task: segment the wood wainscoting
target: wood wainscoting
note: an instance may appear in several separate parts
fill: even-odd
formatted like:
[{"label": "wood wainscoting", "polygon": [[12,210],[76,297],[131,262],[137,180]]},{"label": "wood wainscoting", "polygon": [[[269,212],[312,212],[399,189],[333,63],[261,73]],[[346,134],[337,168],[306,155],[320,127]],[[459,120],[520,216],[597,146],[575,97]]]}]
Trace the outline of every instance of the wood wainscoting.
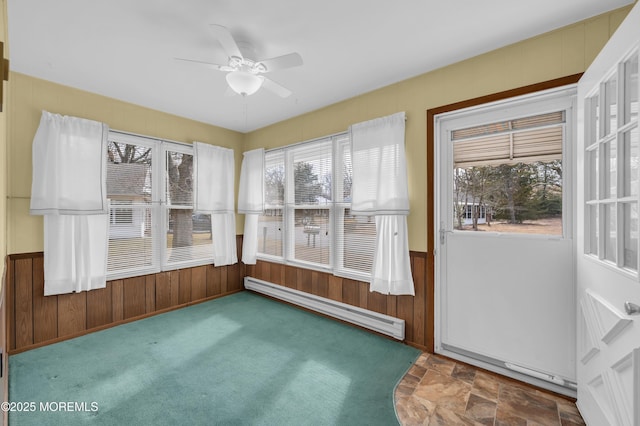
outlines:
[{"label": "wood wainscoting", "polygon": [[433,328],[428,327],[427,308],[427,254],[423,252],[411,252],[410,255],[412,272],[415,286],[415,296],[391,296],[369,291],[369,283],[338,277],[331,274],[292,266],[258,260],[256,265],[245,265],[247,275],[256,278],[334,300],[385,314],[405,320],[405,342],[422,350],[428,350],[427,344],[432,337]]},{"label": "wood wainscoting", "polygon": [[[216,267],[209,265],[164,272],[107,282],[106,288],[77,293],[44,297],[44,285],[43,252],[9,255],[7,260],[6,293],[7,348],[10,354],[19,352],[70,338],[148,316],[233,293],[243,290],[244,264],[239,263],[230,266]],[[237,237],[238,252],[241,252],[242,236]]]}]

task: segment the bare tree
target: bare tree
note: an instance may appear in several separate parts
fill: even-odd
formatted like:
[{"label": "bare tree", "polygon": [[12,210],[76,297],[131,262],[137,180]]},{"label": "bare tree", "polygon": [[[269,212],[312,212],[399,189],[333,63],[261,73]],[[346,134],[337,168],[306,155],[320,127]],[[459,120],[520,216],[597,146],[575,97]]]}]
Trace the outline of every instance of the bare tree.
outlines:
[{"label": "bare tree", "polygon": [[[192,205],[193,201],[193,156],[191,155],[176,153],[167,153],[167,169],[169,180],[169,194],[171,205]],[[185,247],[190,247],[193,243],[193,209],[170,209],[170,219],[173,225],[173,235],[172,248]]]}]

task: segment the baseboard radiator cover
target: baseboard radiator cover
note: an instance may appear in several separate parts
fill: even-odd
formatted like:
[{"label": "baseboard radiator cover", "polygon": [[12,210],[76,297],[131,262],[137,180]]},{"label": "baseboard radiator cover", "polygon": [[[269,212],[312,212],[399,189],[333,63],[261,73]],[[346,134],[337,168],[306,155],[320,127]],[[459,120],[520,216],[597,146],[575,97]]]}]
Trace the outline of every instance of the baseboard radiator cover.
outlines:
[{"label": "baseboard radiator cover", "polygon": [[401,341],[405,339],[405,321],[401,319],[329,299],[265,281],[250,277],[244,277],[244,285],[246,289],[267,295],[343,321],[389,336]]}]

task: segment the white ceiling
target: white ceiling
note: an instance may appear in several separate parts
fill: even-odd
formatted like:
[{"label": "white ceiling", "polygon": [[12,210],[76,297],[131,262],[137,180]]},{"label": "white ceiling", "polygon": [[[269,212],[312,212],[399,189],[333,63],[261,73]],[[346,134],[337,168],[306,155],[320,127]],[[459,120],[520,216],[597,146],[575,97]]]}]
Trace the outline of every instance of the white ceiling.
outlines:
[{"label": "white ceiling", "polygon": [[[593,16],[629,4],[632,0],[349,0],[298,1],[285,0],[8,0],[8,16],[10,67],[14,71],[241,132],[251,131],[426,72]],[[249,42],[254,48],[258,60],[298,51],[304,61],[303,66],[269,73],[268,77],[293,91],[293,96],[283,99],[263,89],[248,98],[224,96],[226,85],[224,73],[206,67],[173,59],[179,57],[226,64],[226,56],[209,28],[210,23],[227,27],[238,41]]]}]

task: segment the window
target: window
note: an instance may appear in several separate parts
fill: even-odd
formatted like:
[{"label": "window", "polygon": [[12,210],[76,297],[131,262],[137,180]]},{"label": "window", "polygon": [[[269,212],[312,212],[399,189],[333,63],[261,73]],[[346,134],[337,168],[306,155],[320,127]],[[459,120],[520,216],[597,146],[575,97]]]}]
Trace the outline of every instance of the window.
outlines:
[{"label": "window", "polygon": [[586,189],[586,222],[585,253],[611,265],[637,275],[638,271],[639,240],[638,187],[639,183],[640,143],[638,125],[638,100],[639,96],[638,73],[638,51],[635,51],[614,70],[585,100]]},{"label": "window", "polygon": [[340,275],[357,279],[367,279],[370,273],[375,245],[375,221],[373,217],[354,216],[350,212],[351,188],[351,176],[350,143],[347,133],[265,152],[265,213],[259,217],[258,238],[258,253],[261,258],[330,271]]},{"label": "window", "polygon": [[562,214],[563,195],[562,190],[563,169],[562,154],[566,123],[566,112],[561,110],[455,130],[451,132],[454,162],[453,197],[454,226],[456,230],[469,231],[481,230],[499,232],[556,235],[563,235]]},{"label": "window", "polygon": [[107,270],[109,279],[119,278],[208,263],[213,259],[210,215],[193,215],[193,152],[190,146],[143,137],[110,132],[107,156],[107,194],[110,206],[110,225]]}]

